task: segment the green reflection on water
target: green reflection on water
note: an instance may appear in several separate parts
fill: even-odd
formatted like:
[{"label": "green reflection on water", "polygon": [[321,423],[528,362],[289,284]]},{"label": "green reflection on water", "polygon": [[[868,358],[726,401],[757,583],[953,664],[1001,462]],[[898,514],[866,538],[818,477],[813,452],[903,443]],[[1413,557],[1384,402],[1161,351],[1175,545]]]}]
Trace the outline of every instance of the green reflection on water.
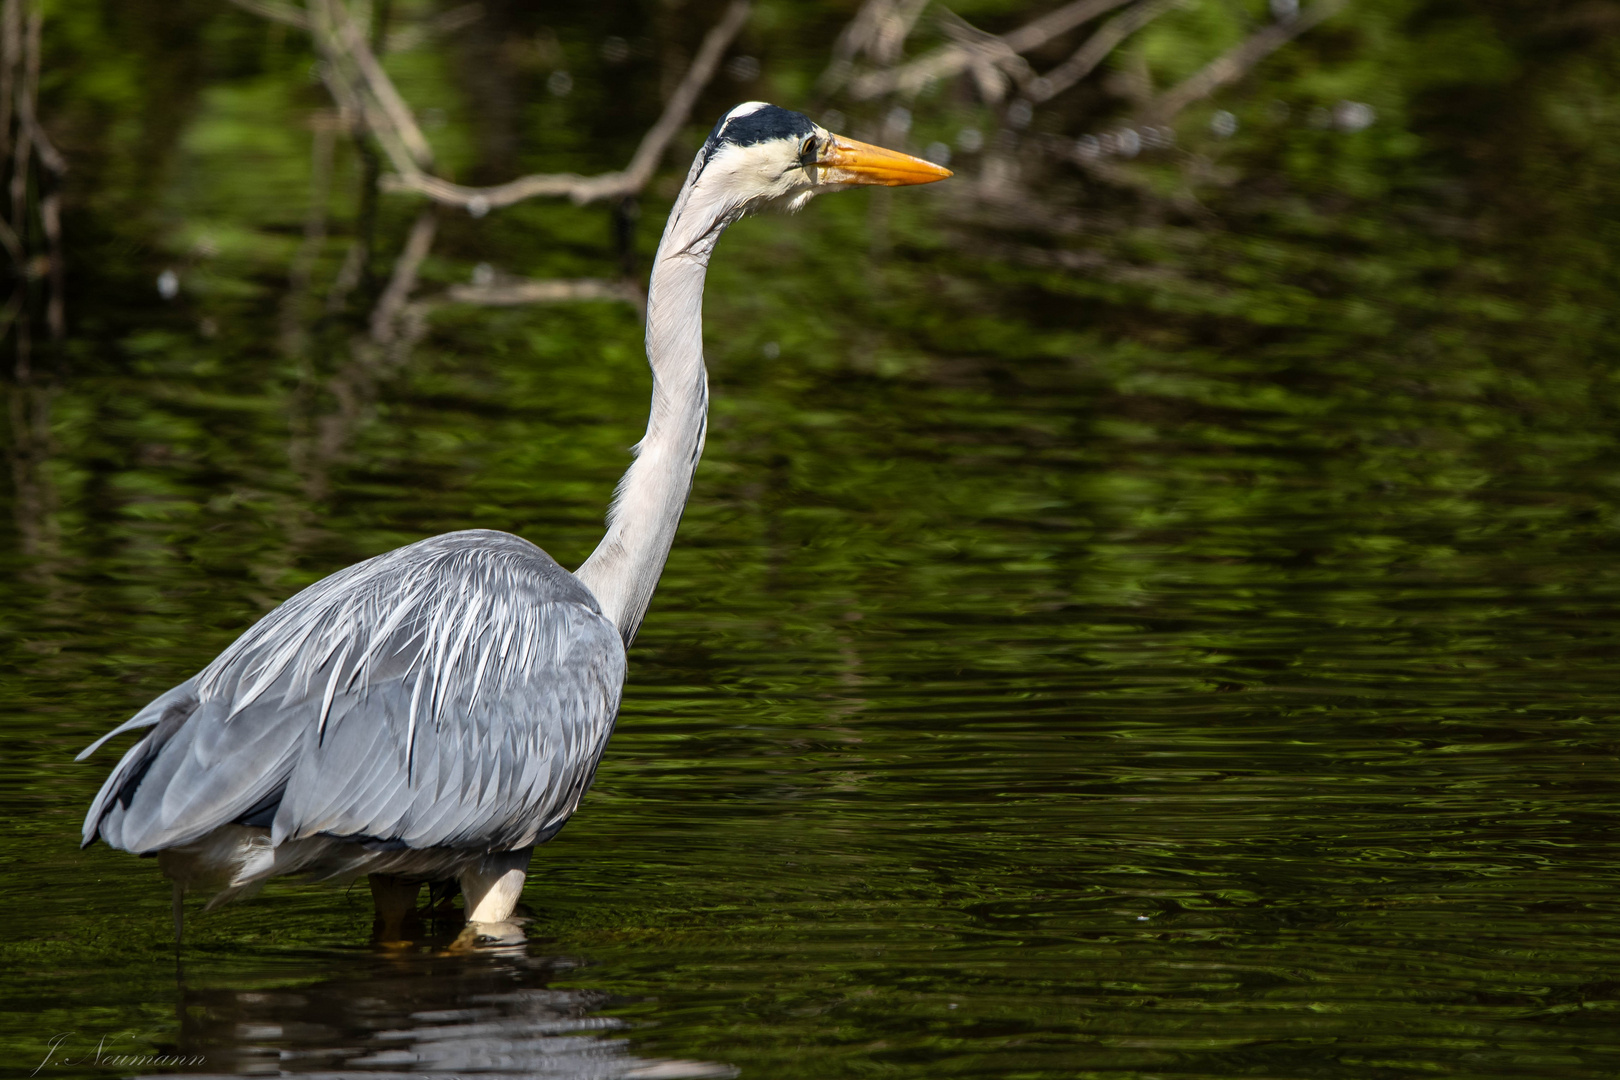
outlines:
[{"label": "green reflection on water", "polygon": [[[331,569],[430,533],[477,525],[521,532],[571,566],[587,553],[648,397],[638,322],[628,306],[443,311],[407,363],[371,378],[354,419],[333,420],[360,303],[307,320],[300,349],[277,346],[308,190],[308,53],[237,12],[181,26],[152,7],[151,36],[115,57],[93,47],[94,16],[53,11],[78,66],[55,104],[84,127],[74,318],[50,392],[49,513],[7,540],[0,900],[7,905],[0,1046],[26,1072],[60,1031],[203,1050],[218,1070],[245,1052],[375,1046],[376,1033],[475,1005],[503,1032],[534,1016],[484,999],[499,985],[569,1015],[621,1020],[638,1061],[725,1062],[752,1076],[1611,1076],[1620,1050],[1613,720],[1617,603],[1611,235],[1610,43],[1516,36],[1513,12],[1370,3],[1312,65],[1281,59],[1243,99],[1349,94],[1384,80],[1373,143],[1251,122],[1226,160],[1252,183],[1204,193],[1226,226],[1075,196],[1128,224],[1090,237],[1107,258],[1094,273],[1034,258],[1016,226],[942,192],[820,200],[801,217],[745,222],[721,246],[707,306],[715,411],[697,492],[634,657],[622,723],[583,813],[536,858],[530,960],[387,961],[364,947],[370,910],[361,894],[276,883],[256,900],[195,918],[182,977],[170,953],[167,892],[150,863],[75,844],[80,813],[106,769],[70,763],[88,740],[205,662],[258,614]],[[463,281],[476,260],[532,276],[612,273],[604,212],[534,204],[482,222],[447,216],[428,281]],[[581,75],[581,99],[532,103],[520,168],[603,168],[622,162],[641,125]],[[492,151],[460,105],[468,60],[449,45],[400,61],[413,101],[446,109],[445,161],[471,170]],[[757,49],[780,51],[783,86],[805,84],[839,22],[769,6]],[[331,181],[332,232],[310,276],[331,283],[354,230],[356,159],[339,152]],[[1437,40],[1511,60],[1449,75],[1426,64]],[[378,247],[398,243],[416,207],[384,201]],[[609,26],[579,15],[557,33],[582,56]],[[165,265],[184,267],[183,301],[158,307],[151,282]],[[637,240],[643,266],[665,203],[652,197]],[[703,18],[659,32],[693,39]],[[739,95],[717,86],[706,115]],[[1072,197],[1060,173],[1041,194]]]}]

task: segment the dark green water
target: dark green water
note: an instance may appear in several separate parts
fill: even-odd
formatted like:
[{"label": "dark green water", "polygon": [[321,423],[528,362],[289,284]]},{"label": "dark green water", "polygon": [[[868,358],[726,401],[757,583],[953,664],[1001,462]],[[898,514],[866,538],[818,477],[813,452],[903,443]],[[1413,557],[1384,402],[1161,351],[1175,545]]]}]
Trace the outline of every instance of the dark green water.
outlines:
[{"label": "dark green water", "polygon": [[[49,368],[49,427],[36,472],[13,472],[0,650],[5,709],[0,771],[0,1070],[67,1077],[165,1071],[97,1064],[95,1054],[181,1054],[200,1073],[588,1077],[1611,1077],[1620,1072],[1620,801],[1615,768],[1620,680],[1620,453],[1607,276],[1576,258],[1608,218],[1583,219],[1574,180],[1544,216],[1471,235],[1405,225],[1376,201],[1339,207],[1342,234],[1299,210],[1234,202],[1229,228],[1160,222],[1109,240],[1118,259],[1165,272],[1146,281],[986,261],[1017,227],[984,223],[959,191],[826,197],[798,218],[748,221],[721,243],[707,309],[715,415],[696,493],[633,660],[620,726],[581,814],[535,857],[526,948],[468,956],[374,950],[366,892],[277,882],[252,901],[194,916],[177,965],[166,886],[150,861],[76,843],[81,814],[115,755],[72,763],[81,746],[211,658],[256,616],[320,575],[398,544],[457,527],[509,528],[574,566],[589,551],[649,393],[635,315],[627,305],[443,312],[407,362],[371,375],[364,414],[340,424],[335,398],[359,319],[311,317],[303,351],[275,346],[307,183],[307,137],[242,126],[321,105],[296,52],[259,70],[238,57],[257,25],[244,14],[134,56],[200,57],[174,142],[106,165],[81,202],[73,332]],[[478,260],[527,274],[613,272],[605,211],[535,206],[481,222],[447,216],[428,282],[461,281]],[[117,180],[150,174],[158,210],[119,220]],[[323,288],[345,254],[341,220],[312,272]],[[185,267],[181,299],[161,304],[151,282],[169,264]],[[384,202],[384,234],[400,237],[416,207]],[[652,198],[639,233],[644,261],[667,203]],[[1517,113],[1489,98],[1466,103],[1480,124]],[[767,44],[804,29],[772,7]]]}]

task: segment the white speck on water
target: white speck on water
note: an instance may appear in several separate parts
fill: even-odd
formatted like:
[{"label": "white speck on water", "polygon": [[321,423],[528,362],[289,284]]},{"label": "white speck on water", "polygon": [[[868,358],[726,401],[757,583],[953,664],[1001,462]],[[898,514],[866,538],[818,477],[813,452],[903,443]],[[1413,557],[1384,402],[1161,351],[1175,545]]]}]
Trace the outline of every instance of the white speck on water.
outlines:
[{"label": "white speck on water", "polygon": [[472,274],[472,283],[477,286],[487,286],[493,284],[495,277],[494,269],[489,262],[480,262],[474,266]]},{"label": "white speck on water", "polygon": [[885,127],[889,130],[898,134],[903,135],[909,132],[912,122],[912,115],[911,111],[902,106],[896,106],[889,111],[885,118]]},{"label": "white speck on water", "polygon": [[924,158],[941,166],[949,165],[952,153],[950,147],[942,141],[936,141],[929,144],[923,153]]},{"label": "white speck on water", "polygon": [[976,128],[969,127],[959,130],[956,139],[957,148],[965,153],[975,153],[982,149],[984,143],[983,134]]},{"label": "white speck on water", "polygon": [[775,341],[765,342],[762,348],[762,353],[767,359],[774,360],[780,356],[781,351],[779,343]]},{"label": "white speck on water", "polygon": [[546,85],[549,92],[555,97],[567,97],[571,92],[574,85],[573,79],[569,72],[562,70],[556,70],[548,77]]},{"label": "white speck on water", "polygon": [[166,269],[158,276],[156,284],[159,295],[165,300],[173,300],[178,296],[180,288],[179,277],[173,269]]},{"label": "white speck on water", "polygon": [[474,218],[481,218],[489,212],[490,206],[487,198],[481,195],[474,195],[467,202],[467,212]]},{"label": "white speck on water", "polygon": [[1234,114],[1226,110],[1217,110],[1209,121],[1209,130],[1219,138],[1228,138],[1238,130],[1238,120]]}]

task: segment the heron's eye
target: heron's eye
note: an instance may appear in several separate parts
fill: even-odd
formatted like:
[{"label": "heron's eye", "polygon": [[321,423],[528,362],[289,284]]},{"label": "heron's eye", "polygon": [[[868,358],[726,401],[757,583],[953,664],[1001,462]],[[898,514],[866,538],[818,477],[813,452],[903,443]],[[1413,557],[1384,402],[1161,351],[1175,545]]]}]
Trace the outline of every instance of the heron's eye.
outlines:
[{"label": "heron's eye", "polygon": [[807,137],[801,148],[800,159],[800,166],[806,169],[812,168],[816,162],[816,154],[818,147],[818,141],[816,136],[812,135]]}]

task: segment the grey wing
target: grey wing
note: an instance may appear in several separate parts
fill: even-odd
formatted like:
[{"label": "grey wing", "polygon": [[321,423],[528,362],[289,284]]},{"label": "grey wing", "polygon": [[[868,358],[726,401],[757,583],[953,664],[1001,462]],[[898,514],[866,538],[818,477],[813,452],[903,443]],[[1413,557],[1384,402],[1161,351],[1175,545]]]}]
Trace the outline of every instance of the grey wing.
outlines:
[{"label": "grey wing", "polygon": [[117,847],[142,853],[185,844],[231,822],[270,826],[273,843],[321,834],[403,846],[511,850],[546,839],[573,813],[591,780],[616,718],[625,669],[624,645],[587,590],[534,545],[504,533],[473,531],[437,537],[361,563],[309,587],[250,629],[200,674],[156,700],[123,727],[154,726],[122,759],[92,805],[83,830],[86,844],[99,835]]}]

